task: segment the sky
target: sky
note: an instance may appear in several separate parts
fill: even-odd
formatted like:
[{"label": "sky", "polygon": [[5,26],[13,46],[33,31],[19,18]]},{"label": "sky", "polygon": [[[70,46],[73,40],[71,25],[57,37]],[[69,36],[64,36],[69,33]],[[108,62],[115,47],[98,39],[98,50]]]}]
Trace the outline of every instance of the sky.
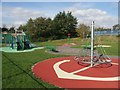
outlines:
[{"label": "sky", "polygon": [[2,2],[2,11],[0,8],[0,12],[2,12],[2,25],[6,25],[8,27],[14,26],[17,27],[22,24],[25,24],[29,18],[31,18],[35,19],[37,17],[44,17],[48,18],[49,17],[53,19],[57,13],[64,11],[66,12],[71,11],[73,16],[77,18],[78,22],[78,24],[83,23],[89,25],[91,25],[91,22],[94,21],[95,21],[95,25],[98,27],[103,27],[112,28],[112,26],[118,23],[118,3],[116,2]]}]

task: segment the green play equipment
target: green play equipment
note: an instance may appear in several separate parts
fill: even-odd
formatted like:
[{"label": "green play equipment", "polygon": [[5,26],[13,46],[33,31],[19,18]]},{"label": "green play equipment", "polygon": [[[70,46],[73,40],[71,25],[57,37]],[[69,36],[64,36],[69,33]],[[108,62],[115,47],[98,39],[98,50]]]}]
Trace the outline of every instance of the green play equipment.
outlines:
[{"label": "green play equipment", "polygon": [[55,46],[47,46],[45,47],[51,51],[58,52],[58,49],[57,51]]},{"label": "green play equipment", "polygon": [[89,37],[88,36],[87,34],[85,39],[86,43],[83,45],[81,45],[82,48],[87,49],[91,49],[91,42]]},{"label": "green play equipment", "polygon": [[70,44],[70,36],[71,34],[69,32],[68,37],[68,44]]},{"label": "green play equipment", "polygon": [[14,48],[15,40],[15,38],[10,34],[2,34],[2,44],[6,44],[4,45],[8,46],[12,48]]},{"label": "green play equipment", "polygon": [[23,31],[21,33],[17,33],[17,32],[14,33],[2,34],[2,44],[6,45],[6,47],[8,47],[12,49],[17,49],[17,51],[31,49],[37,46],[33,44],[31,44],[28,34],[27,36]]},{"label": "green play equipment", "polygon": [[45,48],[51,51],[55,52],[59,52],[56,48],[56,46],[49,45],[47,41],[46,44]]},{"label": "green play equipment", "polygon": [[[109,57],[105,51],[105,50],[101,45],[100,50],[102,52],[96,53],[95,54],[94,47],[94,21],[92,21],[92,22],[91,26],[92,24],[91,29],[91,45],[90,43],[91,46],[89,51],[88,51],[86,52],[86,56],[83,56],[82,59],[80,55],[79,57],[79,55],[74,57],[74,60],[76,60],[78,64],[86,67],[91,66],[89,67],[94,67],[98,66],[102,68],[107,68],[112,66],[112,61]],[[88,54],[87,56],[87,52],[89,52],[90,51],[90,53],[88,53]],[[100,44],[100,41],[99,42]]]}]

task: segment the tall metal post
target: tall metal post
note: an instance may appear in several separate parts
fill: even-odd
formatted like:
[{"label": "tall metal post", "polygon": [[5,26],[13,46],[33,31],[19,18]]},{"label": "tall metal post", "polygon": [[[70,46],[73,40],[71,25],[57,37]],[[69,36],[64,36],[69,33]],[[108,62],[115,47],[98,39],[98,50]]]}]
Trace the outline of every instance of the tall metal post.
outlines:
[{"label": "tall metal post", "polygon": [[92,21],[92,22],[91,35],[91,68],[93,66],[93,62],[94,50],[94,21]]}]

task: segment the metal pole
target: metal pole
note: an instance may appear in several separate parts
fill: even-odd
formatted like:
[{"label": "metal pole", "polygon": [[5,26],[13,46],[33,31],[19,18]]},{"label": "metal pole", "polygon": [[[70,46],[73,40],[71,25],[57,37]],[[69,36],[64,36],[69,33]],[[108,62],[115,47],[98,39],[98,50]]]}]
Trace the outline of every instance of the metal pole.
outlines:
[{"label": "metal pole", "polygon": [[93,62],[94,50],[94,21],[92,21],[92,25],[91,36],[91,68],[93,66]]},{"label": "metal pole", "polygon": [[68,36],[68,44],[70,44],[70,36]]}]

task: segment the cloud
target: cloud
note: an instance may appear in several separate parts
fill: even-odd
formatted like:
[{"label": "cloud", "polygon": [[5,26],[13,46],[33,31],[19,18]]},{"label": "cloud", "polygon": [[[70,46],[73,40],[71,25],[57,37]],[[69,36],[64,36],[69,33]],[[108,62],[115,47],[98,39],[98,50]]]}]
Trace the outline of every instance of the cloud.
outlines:
[{"label": "cloud", "polygon": [[14,24],[16,26],[21,25],[27,23],[23,21],[15,21]]},{"label": "cloud", "polygon": [[80,9],[84,9],[93,8],[95,7],[95,3],[89,2],[80,2],[82,3],[77,3],[73,4],[72,8],[73,7],[78,8]]},{"label": "cloud", "polygon": [[87,8],[83,9],[82,7],[82,10],[80,6],[79,8],[77,7],[70,7],[64,11],[67,11],[65,12],[71,11],[74,16],[78,18],[78,22],[80,23],[84,23],[85,24],[90,25],[93,20],[96,22],[96,26],[105,27],[110,27],[110,28],[115,24],[117,24],[118,18],[114,16],[109,15],[107,11],[102,10],[93,8]]},{"label": "cloud", "polygon": [[[117,24],[118,20],[118,18],[109,14],[107,11],[99,9],[96,8],[94,4],[96,3],[77,3],[75,4],[74,4],[70,7],[63,7],[63,11],[65,10],[66,12],[71,11],[74,16],[77,17],[79,23],[83,23],[89,25],[91,25],[91,23],[94,19],[95,22],[96,27],[97,26],[104,27],[111,27],[116,24]],[[45,17],[49,17],[53,19],[55,15],[53,15],[52,11],[48,11],[49,9],[49,6],[47,11],[39,10],[31,9],[30,9],[26,7],[27,8],[19,7],[3,7],[2,11],[1,10],[0,12],[2,12],[3,23],[3,24],[7,24],[7,26],[13,26],[13,25],[18,27],[21,24],[25,24],[29,18],[31,18],[35,19],[37,17],[41,17],[39,16]],[[57,12],[57,9],[56,10]]]},{"label": "cloud", "polygon": [[[4,23],[7,24],[9,26],[14,25],[18,27],[20,24],[25,24],[23,23],[28,22],[26,21],[30,18],[36,19],[34,18],[42,16],[45,17],[45,16],[44,12],[40,11],[42,12],[36,10],[28,9],[20,7],[3,7],[2,11],[3,9],[2,13],[3,11],[2,15],[3,13],[3,17],[2,17],[4,21],[3,20],[3,25]],[[11,19],[12,22],[10,22]],[[9,22],[8,20],[9,18]]]},{"label": "cloud", "polygon": [[2,5],[0,3],[0,28],[2,25]]},{"label": "cloud", "polygon": [[40,16],[44,16],[45,15],[41,12],[33,10],[35,11],[27,9],[26,9],[19,7],[14,8],[11,12],[11,15],[14,15],[14,17],[23,18],[29,18],[27,17],[35,18]]},{"label": "cloud", "polygon": [[73,11],[73,14],[78,17],[80,16],[84,17],[82,16],[86,17],[90,17],[93,16],[91,17],[98,16],[96,17],[106,15],[107,12],[97,9],[84,9],[80,10],[81,9]]},{"label": "cloud", "polygon": [[37,11],[33,10],[20,7],[14,7],[16,8],[8,7],[3,7],[3,15],[5,12],[7,16],[12,17],[24,18],[28,18],[29,17],[34,18],[40,16],[44,16],[44,13],[42,12]]}]

